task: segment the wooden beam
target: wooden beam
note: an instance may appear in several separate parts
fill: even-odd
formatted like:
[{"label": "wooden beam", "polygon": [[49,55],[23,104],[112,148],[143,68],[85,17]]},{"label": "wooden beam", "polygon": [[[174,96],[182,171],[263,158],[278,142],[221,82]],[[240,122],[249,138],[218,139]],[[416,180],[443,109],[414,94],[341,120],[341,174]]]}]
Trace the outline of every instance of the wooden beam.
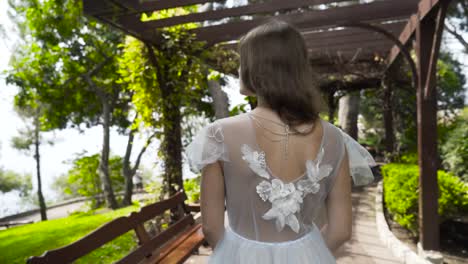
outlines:
[{"label": "wooden beam", "polygon": [[393,43],[387,40],[374,40],[370,41],[362,42],[357,41],[355,42],[351,42],[347,44],[336,43],[338,44],[330,43],[326,44],[328,43],[309,44],[307,48],[313,52],[320,51],[340,51],[344,52],[349,51],[367,51],[370,53],[381,51],[386,55],[388,51],[391,47]]},{"label": "wooden beam", "polygon": [[[351,22],[383,20],[400,18],[411,15],[416,10],[416,4],[412,1],[397,0],[393,1],[380,1],[364,4],[333,8],[325,10],[317,10],[291,14],[274,16],[276,18],[281,19],[294,25],[300,29],[305,28],[332,26],[342,23]],[[193,29],[192,32],[196,34],[200,40],[206,41],[210,44],[223,42],[232,40],[236,40],[253,28],[264,23],[273,17],[266,17],[245,21],[241,21],[224,24]]]},{"label": "wooden beam", "polygon": [[[418,16],[416,15],[412,15],[409,20],[407,24],[404,28],[399,37],[399,41],[405,45],[405,46],[408,45],[408,42],[415,30],[416,26],[416,25],[419,21],[418,20]],[[391,49],[389,54],[387,58],[387,63],[389,67],[395,60],[400,53],[400,50],[398,46],[394,45]]]},{"label": "wooden beam", "polygon": [[237,17],[246,15],[250,15],[270,13],[291,9],[297,9],[303,7],[314,6],[326,3],[348,1],[346,0],[337,0],[333,1],[327,0],[291,0],[287,1],[281,0],[274,0],[272,1],[236,7],[190,14],[155,20],[145,22],[149,25],[155,28],[161,28],[188,23],[222,19],[230,17]]},{"label": "wooden beam", "polygon": [[[202,4],[214,2],[220,2],[220,0],[165,0],[145,1],[125,0],[109,0],[115,3],[126,8],[128,10],[125,12],[116,13],[108,9],[102,9],[99,13],[95,13],[95,15],[104,16],[118,16],[132,14],[139,14],[148,12],[152,12],[160,10],[168,9],[192,5]],[[92,0],[83,0],[90,2],[105,2],[110,1],[108,0],[100,1]]]},{"label": "wooden beam", "polygon": [[[106,17],[96,16],[97,19],[118,29],[121,30],[127,34],[132,36],[143,41],[151,42],[155,38],[155,31],[151,31],[143,25],[141,21],[135,17],[128,17],[123,20],[118,18],[111,19]],[[147,33],[146,35],[141,35],[140,33],[142,29],[146,29]]]},{"label": "wooden beam", "polygon": [[[325,83],[320,85],[320,90],[322,91],[337,90],[355,91],[366,89],[376,88],[380,87],[381,80],[382,79],[373,77],[371,78],[355,80],[347,82],[346,81],[338,80],[330,82]],[[341,89],[336,89],[339,88]]]},{"label": "wooden beam", "polygon": [[[331,44],[327,46],[326,44],[319,46],[308,46],[309,55],[311,60],[332,59],[336,59],[340,58],[345,60],[349,60],[353,58],[359,61],[364,60],[373,61],[375,56],[378,55],[384,58],[390,48],[392,43],[388,41],[378,42],[361,43],[357,42],[352,44],[347,45],[330,46]],[[224,45],[223,48],[237,50],[237,44],[231,44],[229,45]],[[324,62],[322,63],[329,64]]]},{"label": "wooden beam", "polygon": [[[406,45],[415,32],[418,22],[426,17],[429,13],[439,2],[439,0],[421,0],[418,6],[417,15],[412,15],[410,19],[404,29],[400,35],[399,39],[402,43]],[[390,66],[394,61],[400,52],[399,48],[397,46],[393,46],[391,50],[386,63]]]},{"label": "wooden beam", "polygon": [[[350,73],[348,74],[356,73],[368,76],[376,76],[382,72],[380,68],[384,68],[379,62],[371,61],[358,61],[360,62],[355,62],[351,65],[345,65],[345,74]],[[322,58],[322,60],[315,60],[311,59],[311,66],[313,71],[319,75],[327,76],[324,78],[327,78],[329,74],[336,73],[341,70],[343,72],[343,65],[339,65],[333,64],[327,59]]]},{"label": "wooden beam", "polygon": [[83,12],[87,15],[92,16],[96,16],[101,14],[99,13],[108,12],[115,12],[119,11],[115,9],[118,8],[110,2],[106,1],[85,0],[83,0]]},{"label": "wooden beam", "polygon": [[[381,40],[386,39],[381,35],[375,32],[371,32],[367,30],[356,28],[344,28],[344,29],[321,31],[302,31],[304,39],[309,46],[315,43],[325,43],[325,45],[329,45],[331,43],[336,44],[340,43],[345,45],[349,42],[356,42],[362,40]],[[399,23],[385,24],[378,24],[383,28],[391,32],[400,32],[403,26],[405,26],[406,22],[397,22]],[[224,48],[228,49],[237,50],[238,42],[233,42],[231,43],[227,43],[221,44]]]},{"label": "wooden beam", "polygon": [[437,10],[435,30],[433,37],[433,41],[431,44],[431,51],[429,63],[427,72],[427,76],[425,82],[424,96],[427,97],[433,96],[432,93],[436,93],[435,88],[431,89],[431,87],[435,87],[436,77],[436,72],[438,57],[439,57],[440,47],[442,37],[442,33],[444,29],[444,22],[448,6],[451,0],[441,0],[439,6],[438,10]]},{"label": "wooden beam", "polygon": [[375,58],[376,54],[380,54],[382,58],[386,51],[372,51],[360,50],[362,51],[352,50],[353,51],[347,50],[349,51],[323,51],[319,52],[309,51],[309,58],[314,64],[323,65],[329,65],[339,63],[347,63],[351,61],[356,62],[375,62]]},{"label": "wooden beam", "polygon": [[[346,28],[338,30],[332,30],[316,32],[301,32],[303,36],[306,41],[319,39],[323,40],[324,39],[342,39],[346,37],[357,38],[364,36],[368,36],[372,35],[382,39],[386,38],[376,32],[372,32],[368,30],[357,28]],[[400,33],[403,28],[406,24],[406,20],[405,22],[401,22],[389,24],[376,24],[380,27],[391,32]]]},{"label": "wooden beam", "polygon": [[318,39],[308,40],[306,43],[308,47],[313,48],[319,48],[342,49],[367,48],[370,47],[384,47],[390,49],[393,43],[389,40],[382,37],[368,34],[369,35],[362,35],[352,36],[340,38],[332,39]]},{"label": "wooden beam", "polygon": [[[114,1],[105,1],[83,0],[83,8],[85,15],[91,16],[100,21],[106,24],[108,24],[122,31],[139,39],[146,41],[151,41],[154,37],[154,31],[148,32],[152,29],[146,26],[142,23],[140,19],[140,15],[136,15],[123,17],[115,16],[116,15],[108,16],[100,15],[104,13],[118,14],[122,12],[128,12],[128,9],[120,4],[115,4]],[[144,35],[140,33],[144,31],[148,33]]]}]

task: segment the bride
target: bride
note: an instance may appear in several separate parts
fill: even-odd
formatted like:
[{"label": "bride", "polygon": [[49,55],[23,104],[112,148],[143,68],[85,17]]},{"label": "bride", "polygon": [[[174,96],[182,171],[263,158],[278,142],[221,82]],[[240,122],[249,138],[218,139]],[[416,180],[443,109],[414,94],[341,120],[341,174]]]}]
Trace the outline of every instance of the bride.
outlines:
[{"label": "bride", "polygon": [[[241,94],[257,96],[258,106],[250,112],[215,121],[202,129],[187,148],[187,156],[193,170],[202,172],[201,189],[201,205],[203,232],[213,251],[208,263],[302,263],[336,263],[332,253],[350,238],[352,225],[351,194],[351,178],[357,186],[374,181],[369,166],[375,164],[368,152],[355,141],[339,129],[319,117],[320,97],[310,71],[307,48],[301,35],[297,30],[285,22],[274,20],[250,30],[239,43]],[[228,218],[225,222],[225,208]]]}]

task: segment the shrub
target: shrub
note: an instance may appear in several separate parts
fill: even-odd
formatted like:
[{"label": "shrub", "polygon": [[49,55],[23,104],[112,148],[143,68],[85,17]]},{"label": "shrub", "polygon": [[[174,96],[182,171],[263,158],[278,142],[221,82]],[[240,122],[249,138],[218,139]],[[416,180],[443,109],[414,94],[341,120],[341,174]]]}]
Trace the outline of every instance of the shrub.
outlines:
[{"label": "shrub", "polygon": [[408,152],[404,154],[403,154],[396,159],[397,160],[402,163],[409,164],[418,164],[418,154],[415,152]]},{"label": "shrub", "polygon": [[189,202],[194,203],[198,203],[200,198],[200,183],[201,177],[199,176],[194,178],[184,180],[184,189],[187,195],[188,199]]},{"label": "shrub", "polygon": [[[73,167],[67,172],[66,176],[62,176],[56,179],[54,184],[58,190],[62,191],[67,195],[73,197],[83,196],[91,198],[91,207],[96,208],[101,203],[96,196],[102,194],[101,179],[98,173],[98,169],[100,161],[100,154],[97,154],[86,156],[84,152],[76,155],[75,159],[71,161]],[[109,160],[109,174],[114,194],[124,190],[124,178],[122,174],[122,158],[118,156],[112,156]]]},{"label": "shrub", "polygon": [[[418,223],[419,169],[417,165],[409,164],[387,164],[382,167],[382,173],[384,180],[384,199],[386,207],[394,220],[404,227],[408,229],[417,235],[418,229]],[[450,173],[442,171],[438,171],[437,175],[439,184],[438,212],[442,222],[468,213],[468,186],[457,177]]]}]

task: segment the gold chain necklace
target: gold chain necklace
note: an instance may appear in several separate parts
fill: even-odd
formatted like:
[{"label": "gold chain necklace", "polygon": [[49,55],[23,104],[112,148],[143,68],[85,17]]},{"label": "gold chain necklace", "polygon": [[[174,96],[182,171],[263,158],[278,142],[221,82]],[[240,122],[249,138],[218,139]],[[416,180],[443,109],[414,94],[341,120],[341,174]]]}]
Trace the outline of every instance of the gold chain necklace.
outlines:
[{"label": "gold chain necklace", "polygon": [[[250,113],[249,116],[252,120],[254,120],[257,125],[263,129],[275,135],[285,136],[283,149],[284,159],[287,160],[288,158],[288,151],[289,135],[294,134],[306,134],[310,133],[313,129],[315,125],[313,125],[308,129],[304,131],[291,131],[289,125],[278,122],[252,113]],[[284,128],[285,132],[283,133],[277,132],[267,128],[260,122],[257,118],[263,119],[271,122]],[[276,142],[282,141],[280,140],[273,140],[265,136],[265,137],[271,141]]]},{"label": "gold chain necklace", "polygon": [[269,132],[276,135],[284,136],[284,134],[275,132],[263,126],[260,122],[260,121],[255,118],[251,116],[249,117],[255,122],[257,126],[263,129],[265,129],[261,131],[261,135],[265,138],[269,140],[271,142],[279,142],[284,140],[283,138],[279,139],[273,139],[266,135],[268,134],[265,133]]}]

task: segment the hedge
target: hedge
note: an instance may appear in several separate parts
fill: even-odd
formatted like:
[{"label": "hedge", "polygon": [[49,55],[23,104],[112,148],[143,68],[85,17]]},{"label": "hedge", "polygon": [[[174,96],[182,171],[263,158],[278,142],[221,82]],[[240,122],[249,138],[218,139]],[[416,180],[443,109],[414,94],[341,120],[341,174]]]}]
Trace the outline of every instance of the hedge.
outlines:
[{"label": "hedge", "polygon": [[[418,232],[418,216],[419,180],[419,169],[417,165],[411,164],[401,164],[391,163],[386,165],[382,166],[382,170],[384,190],[384,200],[388,211],[394,220],[404,227],[413,232],[416,236]],[[452,219],[460,216],[468,214],[468,185],[452,174],[439,170],[437,173],[439,186],[438,211],[440,218],[440,223],[448,219]]]}]

